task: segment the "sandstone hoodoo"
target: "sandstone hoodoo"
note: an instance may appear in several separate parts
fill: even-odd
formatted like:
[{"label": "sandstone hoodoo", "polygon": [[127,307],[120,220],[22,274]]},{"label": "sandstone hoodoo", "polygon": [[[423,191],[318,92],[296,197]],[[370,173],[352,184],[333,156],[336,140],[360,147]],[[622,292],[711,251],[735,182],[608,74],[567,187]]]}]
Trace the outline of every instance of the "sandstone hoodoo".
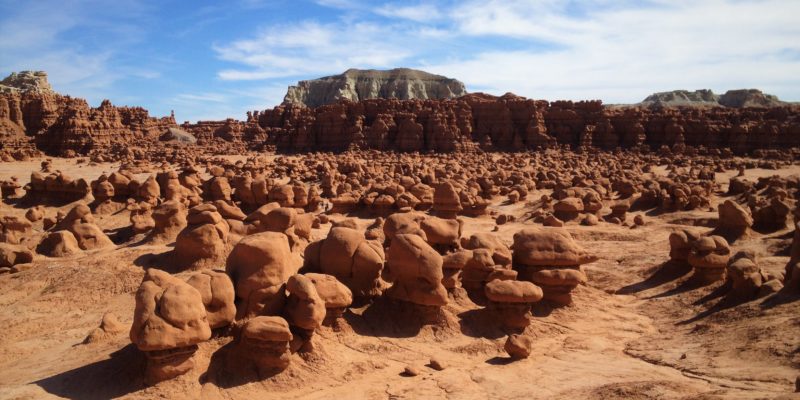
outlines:
[{"label": "sandstone hoodoo", "polygon": [[211,330],[201,294],[190,285],[162,271],[149,268],[136,295],[136,308],[130,332],[130,339],[147,357],[146,381],[152,384],[184,374],[195,366],[192,357],[198,348],[198,344],[211,338]]},{"label": "sandstone hoodoo", "polygon": [[[344,151],[351,148],[385,150],[450,152],[477,148],[518,151],[565,145],[575,148],[612,150],[616,148],[660,149],[664,146],[679,152],[694,148],[710,149],[745,154],[764,149],[784,149],[800,146],[800,106],[783,102],[755,90],[729,91],[714,104],[715,95],[704,92],[669,95],[660,94],[640,105],[608,106],[597,100],[573,102],[535,100],[509,94],[498,97],[480,93],[466,94],[460,82],[415,71],[399,69],[394,71],[351,71],[341,76],[306,82],[290,89],[285,103],[272,109],[248,112],[245,120],[203,121],[177,126],[173,117],[153,118],[143,108],[117,107],[106,101],[93,109],[85,101],[42,89],[12,90],[0,94],[0,159],[26,159],[42,152],[65,156],[90,155],[97,160],[130,160],[154,157],[176,159],[195,151],[218,154],[275,149],[282,152],[323,151]],[[676,96],[693,105],[696,98],[711,107],[659,107],[647,105],[670,104]],[[386,77],[349,80],[348,74]],[[342,193],[338,205],[345,208],[349,194]],[[462,204],[467,212],[472,204]]]},{"label": "sandstone hoodoo", "polygon": [[[424,100],[416,83],[385,82],[373,87],[377,98],[337,98],[319,107],[288,104],[248,115],[247,120],[204,121],[175,127],[170,119],[150,119],[143,110],[102,105],[97,108],[48,90],[41,74],[24,72],[7,81],[18,89],[0,92],[0,274],[0,392],[12,397],[105,398],[337,398],[539,397],[554,398],[665,397],[781,398],[796,379],[797,304],[800,299],[800,107],[790,103],[754,107],[759,94],[751,92],[715,97],[710,92],[674,94],[679,99],[718,103],[700,107],[670,105],[668,96],[649,106],[605,106],[599,101],[547,101],[479,94],[434,99],[429,85]],[[356,79],[351,90],[359,96],[366,83]]]},{"label": "sandstone hoodoo", "polygon": [[514,234],[513,254],[514,268],[519,272],[518,279],[531,282],[541,287],[544,294],[544,299],[560,305],[572,304],[572,297],[571,292],[579,285],[586,283],[587,277],[579,266],[596,261],[597,257],[590,254],[576,243],[568,232],[562,228],[544,227],[546,228],[528,228]]},{"label": "sandstone hoodoo", "polygon": [[467,94],[463,83],[458,80],[417,70],[405,68],[398,68],[390,70],[366,70],[350,69],[341,74],[311,80],[301,81],[295,86],[290,86],[284,98],[284,104],[298,104],[313,108],[343,100],[357,101],[377,98],[406,100],[415,99],[451,99]]}]

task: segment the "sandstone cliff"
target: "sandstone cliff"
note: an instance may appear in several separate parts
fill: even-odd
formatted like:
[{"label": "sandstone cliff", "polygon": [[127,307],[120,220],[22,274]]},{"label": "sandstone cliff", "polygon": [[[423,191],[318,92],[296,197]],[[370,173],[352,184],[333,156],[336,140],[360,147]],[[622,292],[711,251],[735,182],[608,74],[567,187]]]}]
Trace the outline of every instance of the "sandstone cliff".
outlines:
[{"label": "sandstone cliff", "polygon": [[[736,153],[744,153],[759,149],[800,147],[800,106],[792,105],[767,108],[732,108],[719,106],[706,108],[634,107],[604,107],[601,101],[548,101],[528,99],[510,94],[499,97],[476,93],[451,100],[416,100],[374,99],[357,102],[341,102],[314,108],[286,105],[248,114],[248,121],[237,128],[227,128],[232,132],[244,132],[246,126],[258,125],[267,139],[260,145],[274,145],[279,151],[292,152],[315,151],[341,151],[353,147],[384,150],[444,152],[470,148],[478,145],[486,149],[507,150],[522,150],[559,145],[613,149],[617,147],[635,147],[683,149],[688,146],[730,150]],[[258,142],[248,142],[247,146],[258,146]]]},{"label": "sandstone cliff", "polygon": [[458,97],[466,94],[464,84],[458,80],[417,70],[402,68],[388,70],[366,70],[350,69],[339,75],[335,75],[312,80],[301,81],[295,86],[290,86],[284,99],[284,104],[296,104],[314,107],[334,103],[342,99],[356,101],[379,98],[394,98],[403,100],[414,99],[449,99]]},{"label": "sandstone cliff", "polygon": [[92,108],[85,100],[55,93],[47,82],[47,75],[42,72],[24,71],[20,73],[13,73],[3,81],[3,89],[0,93],[0,153],[11,154],[16,158],[32,155],[38,150],[57,155],[85,154],[92,150],[108,148],[113,145],[129,145],[141,142],[155,142],[168,128],[176,125],[173,117],[156,118],[150,117],[148,111],[140,107],[116,107],[106,100],[98,107]]},{"label": "sandstone cliff", "polygon": [[[106,101],[94,109],[84,100],[41,90],[16,90],[0,94],[0,159],[20,158],[42,152],[55,155],[89,154],[103,158],[141,158],[161,154],[174,147],[172,154],[235,154],[276,149],[282,152],[341,151],[353,148],[415,152],[447,152],[475,149],[520,151],[563,145],[575,148],[599,148],[612,150],[618,147],[659,149],[665,146],[678,151],[689,148],[718,149],[719,154],[746,153],[762,149],[800,148],[800,105],[773,102],[770,96],[757,91],[731,91],[720,97],[715,107],[606,107],[598,100],[576,102],[532,100],[509,93],[499,97],[478,93],[447,99],[373,99],[337,102],[313,108],[287,103],[267,110],[248,112],[246,120],[202,121],[177,127],[173,117],[153,118],[141,107],[117,107]],[[711,98],[711,91],[685,95],[684,99]]]},{"label": "sandstone cliff", "polygon": [[13,72],[7,77],[0,81],[0,93],[24,92],[47,93],[52,93],[53,91],[48,81],[46,72],[42,71],[22,71],[18,73]]}]

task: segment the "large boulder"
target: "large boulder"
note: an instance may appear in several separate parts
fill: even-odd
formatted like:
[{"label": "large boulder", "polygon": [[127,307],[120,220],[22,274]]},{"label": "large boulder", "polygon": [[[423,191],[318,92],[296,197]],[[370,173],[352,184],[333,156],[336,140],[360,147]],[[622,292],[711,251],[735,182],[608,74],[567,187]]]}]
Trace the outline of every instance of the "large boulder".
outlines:
[{"label": "large boulder", "polygon": [[387,251],[386,275],[387,279],[395,283],[386,292],[387,297],[424,306],[440,307],[446,304],[448,298],[446,289],[442,283],[443,273],[442,268],[443,258],[419,236],[411,234],[396,235]]},{"label": "large boulder", "polygon": [[296,266],[292,265],[292,256],[287,237],[283,233],[271,232],[263,232],[243,238],[232,250],[226,261],[226,271],[233,281],[236,293],[237,319],[246,318],[258,315],[280,315],[286,302],[285,285],[289,277],[295,274],[297,270]]},{"label": "large boulder", "polygon": [[192,357],[198,348],[197,344],[207,340],[212,336],[201,294],[189,284],[162,271],[150,268],[146,273],[136,295],[136,306],[130,333],[131,342],[147,355],[146,381],[151,384],[181,375],[189,371],[194,365]]},{"label": "large boulder", "polygon": [[305,251],[305,258],[306,268],[311,272],[318,272],[334,276],[348,287],[356,297],[375,297],[381,294],[384,286],[381,278],[385,257],[382,245],[378,242],[366,239],[362,233],[353,229],[344,227],[333,227],[325,239],[309,244]]},{"label": "large boulder", "polygon": [[537,227],[524,229],[515,234],[512,247],[514,263],[514,269],[519,272],[518,279],[529,281],[541,287],[544,293],[544,299],[560,305],[572,303],[572,297],[571,293],[577,286],[586,282],[587,278],[580,268],[581,265],[597,261],[597,257],[589,253],[576,243],[565,229],[553,227]]}]

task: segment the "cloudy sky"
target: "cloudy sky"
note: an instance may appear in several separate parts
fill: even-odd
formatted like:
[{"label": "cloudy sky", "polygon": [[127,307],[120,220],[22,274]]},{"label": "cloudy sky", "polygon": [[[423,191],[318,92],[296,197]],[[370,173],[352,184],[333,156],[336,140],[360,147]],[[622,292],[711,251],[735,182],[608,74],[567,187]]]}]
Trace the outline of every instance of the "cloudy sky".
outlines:
[{"label": "cloudy sky", "polygon": [[633,103],[656,91],[709,88],[719,93],[732,88],[759,88],[789,101],[800,101],[800,0],[488,0],[383,2],[360,0],[248,0],[214,1],[137,0],[96,1],[46,0],[19,1],[0,0],[0,75],[24,69],[46,70],[56,91],[86,98],[95,106],[105,97],[118,105],[143,105],[154,115],[165,115],[174,109],[179,120],[242,118],[247,110],[268,108],[280,103],[288,85],[300,80],[340,73],[349,68],[417,68],[463,80],[470,92],[481,91],[499,95],[508,92],[539,99],[601,99],[608,103]]}]

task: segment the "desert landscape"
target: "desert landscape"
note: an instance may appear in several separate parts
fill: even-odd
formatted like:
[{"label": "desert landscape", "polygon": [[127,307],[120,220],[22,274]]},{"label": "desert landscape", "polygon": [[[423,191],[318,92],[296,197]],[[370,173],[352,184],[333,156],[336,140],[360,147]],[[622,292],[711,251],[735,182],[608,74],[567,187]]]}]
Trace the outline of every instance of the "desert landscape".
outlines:
[{"label": "desert landscape", "polygon": [[282,106],[247,113],[246,119],[177,124],[174,117],[152,118],[144,108],[116,107],[106,100],[98,107],[53,91],[44,72],[16,72],[0,83],[0,368],[0,399],[205,398],[517,399],[797,398],[800,383],[800,107],[754,90],[657,93],[639,104],[606,106],[600,101],[549,101],[467,92],[458,80],[399,68],[388,72],[355,70],[290,87]]}]

